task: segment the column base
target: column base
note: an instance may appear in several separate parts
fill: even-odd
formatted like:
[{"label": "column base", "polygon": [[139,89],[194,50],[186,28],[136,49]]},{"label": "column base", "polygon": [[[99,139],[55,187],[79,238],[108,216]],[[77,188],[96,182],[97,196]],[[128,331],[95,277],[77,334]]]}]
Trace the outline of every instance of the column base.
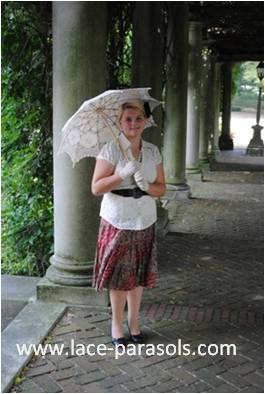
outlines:
[{"label": "column base", "polygon": [[160,201],[158,201],[157,206],[157,217],[158,215],[157,224],[157,236],[159,237],[163,237],[167,234],[168,230],[168,222],[169,224],[168,211],[162,206],[162,202]]},{"label": "column base", "polygon": [[191,168],[186,168],[185,172],[187,172],[185,173],[189,175],[192,174],[200,174],[201,172],[200,168],[198,167],[189,167]]},{"label": "column base", "polygon": [[198,173],[190,173],[186,174],[187,176],[187,180],[190,181],[202,181],[202,177],[203,175],[201,171]]},{"label": "column base", "polygon": [[[210,161],[207,157],[207,159],[201,159],[200,162],[200,166],[202,173],[203,176],[203,172],[206,171],[210,171]],[[209,153],[209,157],[210,159],[210,155]]]},{"label": "column base", "polygon": [[59,256],[55,254],[50,259],[51,266],[47,269],[46,273],[46,277],[52,282],[56,284],[64,285],[69,286],[87,286],[91,285],[92,281],[92,277],[93,267],[94,263],[92,261],[82,262],[75,261]]},{"label": "column base", "polygon": [[221,136],[219,138],[219,148],[221,151],[224,150],[233,150],[234,148],[233,143],[233,139],[229,136],[225,134],[221,134]]},{"label": "column base", "polygon": [[210,163],[212,159],[216,157],[216,155],[220,154],[220,150],[219,147],[214,147],[208,154],[208,162]]},{"label": "column base", "polygon": [[[209,158],[207,157],[208,158],[200,158],[199,160],[199,164],[200,168],[204,165],[209,163]],[[210,155],[209,153],[208,157],[209,155]]]},{"label": "column base", "polygon": [[170,184],[166,184],[166,192],[160,199],[162,202],[163,207],[165,207],[168,202],[172,200],[185,200],[191,197],[190,186],[187,184],[182,184],[176,185]]},{"label": "column base", "polygon": [[109,299],[108,290],[102,290],[97,292],[94,288],[87,286],[88,287],[60,285],[52,282],[47,278],[45,277],[39,281],[36,288],[37,296],[37,301],[48,302],[62,302],[71,305],[99,306],[104,307],[109,306]]},{"label": "column base", "polygon": [[261,138],[261,131],[263,128],[263,127],[259,125],[254,125],[256,126],[252,126],[254,133],[253,137],[250,141],[247,148],[246,153],[246,155],[255,156],[264,156],[264,146],[263,141]]}]

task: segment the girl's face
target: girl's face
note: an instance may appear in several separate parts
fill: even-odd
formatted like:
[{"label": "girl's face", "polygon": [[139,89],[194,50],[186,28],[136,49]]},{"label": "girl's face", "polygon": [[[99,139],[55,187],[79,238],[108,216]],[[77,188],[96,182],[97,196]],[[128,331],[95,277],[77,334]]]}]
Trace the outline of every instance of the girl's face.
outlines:
[{"label": "girl's face", "polygon": [[122,116],[120,120],[120,125],[121,129],[126,137],[130,140],[133,140],[139,138],[143,132],[146,124],[146,119],[141,111],[137,108],[128,108],[123,111]]}]

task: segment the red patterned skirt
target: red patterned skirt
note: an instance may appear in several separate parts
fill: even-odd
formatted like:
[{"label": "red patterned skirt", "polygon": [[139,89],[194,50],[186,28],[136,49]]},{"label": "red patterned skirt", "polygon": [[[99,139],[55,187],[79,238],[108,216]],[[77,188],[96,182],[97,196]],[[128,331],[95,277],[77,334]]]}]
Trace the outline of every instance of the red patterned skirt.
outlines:
[{"label": "red patterned skirt", "polygon": [[92,286],[99,290],[104,288],[128,291],[140,286],[151,288],[155,287],[157,278],[157,249],[155,233],[155,224],[143,230],[126,230],[116,228],[102,218],[101,219],[97,243]]}]

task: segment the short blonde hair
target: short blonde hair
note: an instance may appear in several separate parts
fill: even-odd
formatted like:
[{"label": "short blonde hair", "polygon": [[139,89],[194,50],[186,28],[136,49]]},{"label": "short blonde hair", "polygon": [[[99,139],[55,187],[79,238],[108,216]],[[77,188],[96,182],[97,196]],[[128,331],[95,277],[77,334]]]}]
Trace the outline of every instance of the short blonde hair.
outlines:
[{"label": "short blonde hair", "polygon": [[146,116],[144,105],[144,102],[140,100],[134,100],[129,102],[123,103],[118,111],[118,121],[120,121],[122,117],[123,113],[126,109],[137,109],[141,111],[145,118]]}]

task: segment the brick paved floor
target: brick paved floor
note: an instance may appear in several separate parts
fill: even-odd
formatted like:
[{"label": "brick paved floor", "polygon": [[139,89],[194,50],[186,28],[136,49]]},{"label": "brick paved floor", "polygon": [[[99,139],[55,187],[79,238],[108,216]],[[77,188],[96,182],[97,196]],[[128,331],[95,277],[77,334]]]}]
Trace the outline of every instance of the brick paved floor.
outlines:
[{"label": "brick paved floor", "polygon": [[[113,351],[109,351],[106,356],[71,355],[69,351],[71,340],[84,344],[105,344],[111,349],[109,333],[110,311],[78,307],[70,307],[51,333],[48,342],[64,346],[69,353],[59,356],[48,354],[44,357],[34,357],[24,372],[22,383],[12,388],[13,392],[170,392],[263,392],[263,198],[263,179],[259,173],[209,173],[205,176],[206,182],[191,182],[193,198],[186,202],[177,202],[169,204],[170,222],[170,231],[165,238],[159,240],[159,279],[157,288],[145,292],[141,313],[142,329],[146,336],[146,345],[171,344],[169,350],[181,349],[180,345],[189,344],[194,354],[187,356],[182,354],[165,356],[142,354],[133,356],[125,355],[116,360]],[[197,345],[206,344],[236,344],[236,355],[223,354],[199,356],[196,351]]]}]

